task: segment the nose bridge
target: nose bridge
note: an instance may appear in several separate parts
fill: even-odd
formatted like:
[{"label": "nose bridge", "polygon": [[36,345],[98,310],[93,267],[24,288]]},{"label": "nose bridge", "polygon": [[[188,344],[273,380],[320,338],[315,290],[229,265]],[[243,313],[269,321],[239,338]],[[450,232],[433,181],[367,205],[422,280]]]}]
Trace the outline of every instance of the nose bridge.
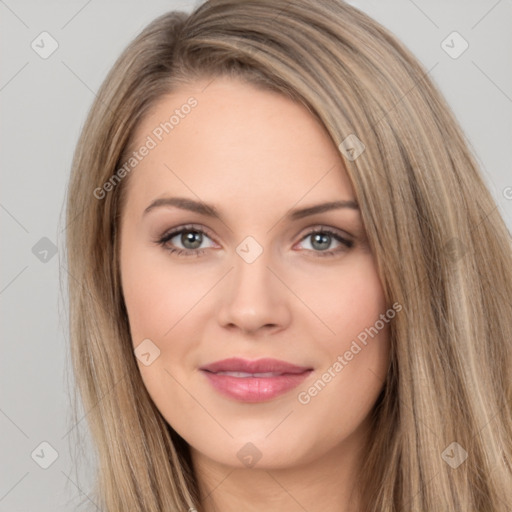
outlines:
[{"label": "nose bridge", "polygon": [[289,315],[286,293],[281,283],[276,278],[268,267],[272,268],[271,251],[256,245],[254,240],[246,240],[237,247],[233,262],[234,267],[223,294],[219,320],[223,325],[234,324],[244,330],[256,330],[260,327],[271,325],[282,325],[288,321]]},{"label": "nose bridge", "polygon": [[256,299],[260,302],[267,302],[272,294],[273,283],[271,283],[272,275],[268,267],[271,266],[270,250],[257,250],[249,241],[241,244],[237,247],[232,278],[232,297],[248,301],[248,305]]}]

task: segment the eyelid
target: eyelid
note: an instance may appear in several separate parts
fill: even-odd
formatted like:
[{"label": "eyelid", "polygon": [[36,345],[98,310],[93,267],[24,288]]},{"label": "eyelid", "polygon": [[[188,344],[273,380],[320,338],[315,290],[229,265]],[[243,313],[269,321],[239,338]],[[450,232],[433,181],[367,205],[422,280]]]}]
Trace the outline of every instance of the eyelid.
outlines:
[{"label": "eyelid", "polygon": [[[316,223],[306,227],[301,230],[302,235],[300,237],[299,242],[302,241],[305,237],[317,232],[332,232],[337,234],[343,238],[348,235],[347,241],[353,241],[355,237],[346,231],[330,226]],[[172,237],[181,232],[187,230],[195,230],[203,233],[218,244],[218,242],[214,239],[216,238],[206,226],[198,224],[190,223],[177,226],[169,229],[157,238],[159,239]]]},{"label": "eyelid", "polygon": [[203,233],[209,237],[214,242],[219,245],[215,238],[215,237],[209,229],[202,225],[196,224],[190,223],[192,224],[186,224],[177,226],[166,231],[158,238],[159,240],[164,239],[170,239],[184,231],[190,230],[191,231],[197,231]]},{"label": "eyelid", "polygon": [[[302,234],[299,239],[294,245],[302,242],[308,237],[316,233],[326,233],[337,240],[345,248],[339,248],[320,251],[306,250],[306,252],[314,253],[318,256],[333,256],[342,251],[350,249],[354,246],[355,241],[355,237],[347,232],[338,228],[321,224],[313,224],[301,230]],[[202,233],[212,240],[215,244],[219,245],[211,231],[206,226],[192,223],[177,226],[166,231],[153,242],[160,245],[169,252],[173,253],[197,256],[205,252],[209,248],[197,249],[184,249],[177,247],[170,248],[165,246],[169,241],[176,236],[185,231],[196,231]]]},{"label": "eyelid", "polygon": [[351,242],[355,241],[355,236],[346,231],[336,227],[324,224],[318,223],[314,223],[301,230],[302,235],[300,239],[301,240],[306,236],[310,235],[317,232],[329,232],[334,233],[343,238]]},{"label": "eyelid", "polygon": [[299,241],[294,244],[294,246],[301,243],[309,237],[317,233],[326,233],[334,239],[340,244],[340,247],[323,251],[306,250],[307,253],[312,253],[317,256],[335,256],[353,248],[355,244],[355,237],[344,231],[333,227],[320,224],[317,224],[306,228],[306,232],[300,237]]}]

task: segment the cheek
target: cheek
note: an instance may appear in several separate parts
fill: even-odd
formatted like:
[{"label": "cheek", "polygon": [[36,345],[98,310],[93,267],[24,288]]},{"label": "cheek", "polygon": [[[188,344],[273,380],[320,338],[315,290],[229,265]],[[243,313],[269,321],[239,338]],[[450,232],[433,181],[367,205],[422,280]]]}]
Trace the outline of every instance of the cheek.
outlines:
[{"label": "cheek", "polygon": [[209,290],[211,279],[199,272],[190,273],[176,269],[170,272],[169,262],[163,252],[157,251],[140,250],[136,249],[123,257],[121,265],[123,293],[129,318],[133,343],[135,347],[144,338],[159,340],[171,338],[173,330],[192,308]]},{"label": "cheek", "polygon": [[391,318],[386,315],[387,307],[382,286],[372,259],[361,260],[361,265],[355,268],[345,281],[348,290],[338,302],[340,309],[331,319],[338,338],[336,359],[341,354],[345,365],[344,370],[354,378],[347,384],[352,385],[356,382],[364,388],[375,385],[379,387],[385,376],[388,362],[389,350],[389,323]]},{"label": "cheek", "polygon": [[139,352],[147,353],[146,346],[156,356],[147,367],[142,358],[137,361],[144,385],[155,403],[164,415],[169,413],[169,393],[174,397],[173,402],[179,405],[179,410],[188,410],[191,406],[189,397],[179,385],[197,363],[196,348],[200,344],[202,326],[207,322],[209,314],[209,293],[213,285],[219,278],[212,269],[193,269],[190,265],[186,270],[174,268],[163,251],[148,251],[134,246],[128,251],[128,243],[121,262],[122,289],[129,320],[130,333],[135,354]]},{"label": "cheek", "polygon": [[[193,338],[187,318],[187,313],[204,293],[200,279],[191,283],[186,273],[177,271],[170,272],[165,257],[156,258],[154,254],[160,251],[139,250],[136,246],[130,251],[127,246],[121,262],[122,290],[128,315],[132,344],[137,355],[139,345],[146,347],[141,353],[147,352],[151,354],[150,364],[144,364],[144,358],[138,358],[137,364],[146,389],[154,402],[164,415],[169,415],[169,393],[173,390],[172,394],[181,411],[186,411],[190,404],[186,396],[180,396],[180,388],[173,377],[181,379],[174,369],[174,362],[179,361],[181,365],[185,363],[191,344],[186,341]],[[182,330],[187,324],[189,329]]]},{"label": "cheek", "polygon": [[374,266],[367,262],[358,268],[354,268],[337,287],[340,295],[337,299],[333,298],[332,302],[335,306],[329,310],[329,318],[337,337],[346,341],[355,339],[359,336],[364,339],[364,332],[375,324],[381,314],[386,312],[386,304],[382,287]]},{"label": "cheek", "polygon": [[386,310],[386,305],[383,289],[372,258],[369,254],[355,254],[336,269],[319,268],[318,270],[307,272],[303,270],[295,277],[295,289],[313,314],[307,316],[311,327],[316,323],[318,338],[326,348],[333,347],[338,350],[342,348],[345,342],[350,340],[365,329],[373,325]]},{"label": "cheek", "polygon": [[388,368],[390,352],[389,323],[395,315],[395,310],[386,304],[381,283],[372,259],[368,256],[357,260],[334,278],[332,272],[329,280],[320,280],[315,293],[310,293],[309,298],[324,325],[314,338],[317,352],[322,354],[321,363],[314,379],[308,383],[308,387],[302,387],[297,397],[302,407],[310,413],[311,417],[338,418],[331,425],[343,424],[347,427],[359,424],[369,412],[382,388]]}]

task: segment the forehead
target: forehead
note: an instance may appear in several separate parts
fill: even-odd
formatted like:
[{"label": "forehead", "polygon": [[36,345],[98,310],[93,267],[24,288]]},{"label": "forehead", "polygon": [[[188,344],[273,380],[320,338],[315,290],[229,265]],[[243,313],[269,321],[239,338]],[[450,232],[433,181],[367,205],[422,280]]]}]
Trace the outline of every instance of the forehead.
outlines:
[{"label": "forehead", "polygon": [[205,199],[214,192],[216,197],[231,199],[243,197],[250,201],[265,201],[278,195],[285,201],[294,203],[307,193],[309,199],[336,199],[353,197],[352,188],[339,152],[323,126],[305,107],[280,94],[229,78],[216,78],[213,80],[193,83],[182,87],[160,99],[139,125],[135,134],[133,148],[151,147],[138,162],[130,182],[128,194],[143,197],[148,201],[165,192],[186,192]]}]

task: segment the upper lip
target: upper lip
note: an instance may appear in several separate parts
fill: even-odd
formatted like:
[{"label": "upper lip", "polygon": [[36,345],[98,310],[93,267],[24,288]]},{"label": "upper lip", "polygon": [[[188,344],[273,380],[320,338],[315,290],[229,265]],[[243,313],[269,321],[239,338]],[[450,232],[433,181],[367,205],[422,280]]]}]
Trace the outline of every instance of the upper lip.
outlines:
[{"label": "upper lip", "polygon": [[220,372],[229,372],[262,373],[291,374],[299,374],[312,369],[312,368],[292,364],[285,361],[269,358],[264,358],[256,360],[249,360],[236,357],[217,361],[199,368],[203,370],[215,373]]}]

